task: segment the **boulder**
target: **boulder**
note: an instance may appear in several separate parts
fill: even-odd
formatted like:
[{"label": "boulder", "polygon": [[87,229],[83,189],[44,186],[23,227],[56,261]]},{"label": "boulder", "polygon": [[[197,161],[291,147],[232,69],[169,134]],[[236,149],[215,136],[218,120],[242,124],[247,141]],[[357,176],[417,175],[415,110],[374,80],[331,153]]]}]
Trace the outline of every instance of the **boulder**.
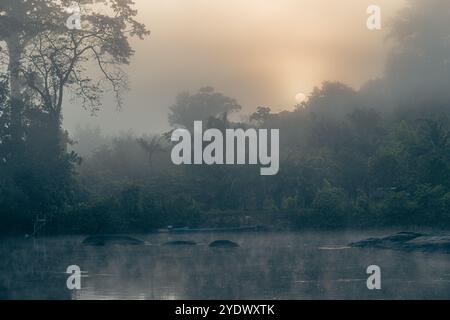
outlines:
[{"label": "boulder", "polygon": [[209,247],[215,247],[228,248],[232,248],[240,246],[236,243],[232,241],[228,240],[218,240],[211,242],[209,245]]},{"label": "boulder", "polygon": [[370,238],[349,244],[350,247],[367,248],[372,248],[389,249],[409,251],[438,252],[450,253],[450,235],[442,234],[424,234],[412,232],[400,232],[389,236],[381,238]]}]

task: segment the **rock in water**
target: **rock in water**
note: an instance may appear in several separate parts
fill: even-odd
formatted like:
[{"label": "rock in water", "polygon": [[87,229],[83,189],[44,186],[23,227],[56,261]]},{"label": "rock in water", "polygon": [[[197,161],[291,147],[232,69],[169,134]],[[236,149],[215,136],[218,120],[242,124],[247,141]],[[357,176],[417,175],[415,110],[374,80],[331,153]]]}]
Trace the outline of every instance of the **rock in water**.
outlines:
[{"label": "rock in water", "polygon": [[129,236],[109,235],[98,235],[94,236],[90,236],[84,239],[82,243],[84,245],[94,246],[113,245],[111,244],[120,245],[140,245],[144,244],[144,241]]},{"label": "rock in water", "polygon": [[350,246],[355,247],[376,247],[383,248],[387,246],[391,247],[425,235],[419,233],[409,232],[400,232],[386,237],[380,238],[370,238],[350,244]]},{"label": "rock in water", "polygon": [[441,252],[450,253],[450,235],[429,235],[431,236],[419,237],[415,238],[410,241],[408,241],[407,246],[412,249],[428,252]]},{"label": "rock in water", "polygon": [[170,241],[163,244],[163,245],[178,246],[192,246],[196,245],[196,242],[192,241],[178,240],[174,241]]},{"label": "rock in water", "polygon": [[392,249],[398,250],[411,251],[438,252],[450,253],[450,235],[444,235],[442,234],[438,235],[424,234],[412,232],[401,232],[382,238],[371,238],[349,244],[350,247],[369,248]]},{"label": "rock in water", "polygon": [[217,240],[212,242],[208,245],[211,247],[232,248],[240,246],[236,243],[232,241],[228,240]]}]

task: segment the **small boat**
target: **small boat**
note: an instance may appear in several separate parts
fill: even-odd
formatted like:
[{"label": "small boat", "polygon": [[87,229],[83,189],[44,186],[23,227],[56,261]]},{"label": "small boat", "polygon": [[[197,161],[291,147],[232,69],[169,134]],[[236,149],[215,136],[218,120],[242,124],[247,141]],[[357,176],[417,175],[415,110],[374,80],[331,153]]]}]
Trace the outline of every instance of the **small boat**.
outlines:
[{"label": "small boat", "polygon": [[174,233],[189,233],[210,232],[233,232],[252,231],[256,231],[260,230],[260,226],[245,226],[244,227],[240,227],[218,228],[191,228],[187,227],[177,228],[169,228],[168,227],[167,232]]}]

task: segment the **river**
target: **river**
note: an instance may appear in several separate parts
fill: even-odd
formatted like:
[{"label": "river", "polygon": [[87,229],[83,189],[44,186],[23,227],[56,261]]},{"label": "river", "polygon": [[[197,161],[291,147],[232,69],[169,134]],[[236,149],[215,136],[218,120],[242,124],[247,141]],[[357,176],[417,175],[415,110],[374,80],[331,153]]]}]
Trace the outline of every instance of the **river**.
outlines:
[{"label": "river", "polygon": [[[387,235],[393,231],[286,232],[209,233],[205,234],[151,234],[134,236],[146,241],[146,245],[89,247],[81,245],[82,236],[63,236],[39,238],[35,240],[20,238],[2,238],[0,245],[0,299],[450,299],[450,255],[435,253],[411,253],[387,250],[348,248],[348,243],[369,237]],[[82,271],[81,290],[69,290],[66,285],[68,274],[64,273],[69,265],[78,265]],[[371,265],[378,265],[381,270],[381,290],[368,290],[366,283],[368,276],[366,269]],[[237,242],[240,246],[236,248],[210,248],[207,244],[216,239],[227,239]],[[169,240],[192,240],[198,242],[196,246],[173,247],[161,245]]]}]

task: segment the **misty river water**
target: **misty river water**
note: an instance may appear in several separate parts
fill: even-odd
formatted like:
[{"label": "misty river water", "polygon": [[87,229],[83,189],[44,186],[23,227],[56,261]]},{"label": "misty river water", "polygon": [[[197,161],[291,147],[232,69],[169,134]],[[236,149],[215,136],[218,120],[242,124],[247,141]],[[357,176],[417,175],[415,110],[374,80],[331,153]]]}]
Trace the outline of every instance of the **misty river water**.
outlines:
[{"label": "misty river water", "polygon": [[[0,244],[0,299],[433,299],[450,299],[450,255],[435,253],[411,253],[387,250],[348,248],[348,243],[370,237],[387,235],[393,232],[373,231],[334,232],[265,232],[186,234],[151,234],[134,236],[146,241],[146,245],[89,247],[81,245],[82,236],[64,236],[40,238],[36,240],[20,238],[2,238]],[[82,269],[81,290],[68,290],[66,286],[67,275],[65,271],[69,265],[77,265]],[[370,265],[378,265],[381,269],[381,290],[368,290],[366,268]],[[216,239],[228,239],[240,243],[238,248],[210,248],[207,244]],[[160,244],[171,240],[192,240],[199,243],[195,246],[164,246]]]}]

